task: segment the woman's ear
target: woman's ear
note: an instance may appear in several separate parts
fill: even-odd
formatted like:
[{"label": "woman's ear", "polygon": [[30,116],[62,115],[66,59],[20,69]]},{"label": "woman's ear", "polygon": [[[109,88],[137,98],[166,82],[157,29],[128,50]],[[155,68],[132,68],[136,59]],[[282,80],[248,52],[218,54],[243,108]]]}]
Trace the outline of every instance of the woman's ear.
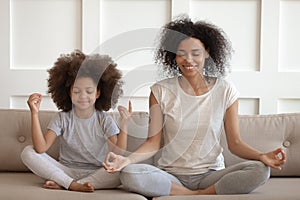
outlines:
[{"label": "woman's ear", "polygon": [[206,58],[210,57],[209,53],[209,49],[206,49],[205,52],[205,58]]},{"label": "woman's ear", "polygon": [[71,99],[72,97],[72,95],[73,85],[72,85],[69,90],[69,95]]}]

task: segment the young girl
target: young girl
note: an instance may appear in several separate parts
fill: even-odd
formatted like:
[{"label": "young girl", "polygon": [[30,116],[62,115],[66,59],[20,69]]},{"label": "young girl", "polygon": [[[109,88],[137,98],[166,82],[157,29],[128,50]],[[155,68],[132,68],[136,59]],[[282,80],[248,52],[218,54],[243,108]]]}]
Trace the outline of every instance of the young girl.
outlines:
[{"label": "young girl", "polygon": [[[121,73],[116,69],[116,65],[109,56],[96,54],[94,55],[86,55],[80,51],[76,50],[70,54],[62,55],[58,58],[53,67],[49,71],[48,90],[54,102],[61,111],[56,114],[49,123],[47,132],[43,134],[41,130],[38,113],[42,98],[41,94],[33,93],[28,99],[28,104],[31,110],[32,136],[33,146],[26,146],[22,153],[21,157],[25,165],[37,175],[47,180],[44,185],[45,188],[52,189],[66,189],[74,191],[91,192],[95,189],[110,188],[116,187],[120,185],[119,174],[109,174],[103,168],[101,163],[103,162],[106,154],[110,151],[121,153],[126,149],[127,139],[127,125],[131,115],[131,104],[129,101],[129,110],[119,105],[118,109],[121,117],[120,127],[120,131],[112,117],[104,112],[115,106],[122,91]],[[60,149],[59,162],[55,160],[45,153],[51,146],[59,135],[60,137]]]}]

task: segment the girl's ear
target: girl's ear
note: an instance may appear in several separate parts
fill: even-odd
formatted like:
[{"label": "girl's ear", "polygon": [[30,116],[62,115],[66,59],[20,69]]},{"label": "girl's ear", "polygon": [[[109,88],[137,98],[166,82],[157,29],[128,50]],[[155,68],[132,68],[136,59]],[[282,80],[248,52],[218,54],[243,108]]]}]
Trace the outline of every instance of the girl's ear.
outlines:
[{"label": "girl's ear", "polygon": [[99,98],[101,93],[100,90],[101,89],[97,89],[96,99],[97,98]]}]

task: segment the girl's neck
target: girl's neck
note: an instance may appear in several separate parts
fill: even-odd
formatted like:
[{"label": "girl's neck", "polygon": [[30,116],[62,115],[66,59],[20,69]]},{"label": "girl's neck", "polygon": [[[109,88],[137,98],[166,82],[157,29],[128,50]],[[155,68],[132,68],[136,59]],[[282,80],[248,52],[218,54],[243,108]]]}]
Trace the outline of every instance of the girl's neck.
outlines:
[{"label": "girl's neck", "polygon": [[90,118],[93,114],[95,109],[94,108],[92,109],[81,110],[81,109],[74,108],[74,112],[77,117],[82,119],[86,119]]}]

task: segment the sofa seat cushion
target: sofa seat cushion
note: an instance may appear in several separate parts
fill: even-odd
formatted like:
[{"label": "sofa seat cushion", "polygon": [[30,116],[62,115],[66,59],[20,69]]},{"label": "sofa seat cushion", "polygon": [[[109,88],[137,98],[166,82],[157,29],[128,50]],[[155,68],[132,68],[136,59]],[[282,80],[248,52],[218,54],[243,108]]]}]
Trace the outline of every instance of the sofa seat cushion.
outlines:
[{"label": "sofa seat cushion", "polygon": [[219,199],[226,200],[299,200],[300,194],[299,186],[300,184],[300,178],[284,177],[271,177],[265,184],[258,188],[256,190],[249,194],[227,195],[213,195],[191,196],[170,196],[160,197],[156,200],[221,200]]},{"label": "sofa seat cushion", "polygon": [[44,180],[31,173],[7,173],[0,173],[0,186],[1,190],[0,195],[0,199],[3,200],[15,199],[30,200],[40,199],[45,200],[64,200],[69,199],[92,200],[113,200],[117,199],[128,200],[145,200],[146,198],[138,194],[131,193],[124,191],[120,189],[102,190],[97,190],[92,193],[75,192],[64,190],[55,190],[45,189],[41,186],[43,186]]}]

